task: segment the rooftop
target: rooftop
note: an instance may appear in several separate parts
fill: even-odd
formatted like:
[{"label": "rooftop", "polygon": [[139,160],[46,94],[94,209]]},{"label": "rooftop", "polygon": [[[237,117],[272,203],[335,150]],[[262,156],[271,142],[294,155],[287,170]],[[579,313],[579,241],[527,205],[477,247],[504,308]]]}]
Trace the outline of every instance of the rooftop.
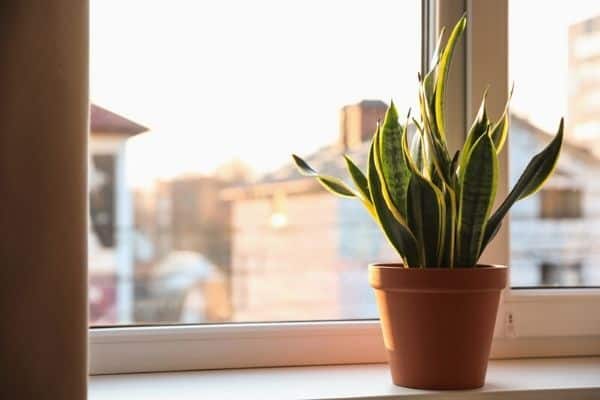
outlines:
[{"label": "rooftop", "polygon": [[126,135],[131,136],[139,134],[149,130],[150,129],[104,108],[92,103],[90,113],[90,128],[92,132],[97,132]]},{"label": "rooftop", "polygon": [[[550,133],[540,128],[533,124],[526,118],[514,113],[511,113],[511,126],[520,125],[526,132],[542,142],[544,145],[550,142],[554,136],[556,132]],[[576,144],[569,140],[567,135],[564,136],[562,151],[569,153],[585,162],[594,163],[600,163],[600,159],[589,149],[580,145]]]},{"label": "rooftop", "polygon": [[[248,197],[270,195],[273,190],[283,188],[290,193],[317,191],[321,189],[314,179],[308,179],[300,174],[289,158],[290,162],[264,175],[257,181],[227,188],[222,193],[222,197],[227,200],[231,200]],[[323,174],[338,177],[350,181],[346,169],[345,162],[343,158],[344,150],[341,146],[332,143],[303,158],[313,167]],[[534,137],[545,145],[555,136],[539,128],[525,118],[513,113],[511,117],[511,124],[519,126],[521,130]],[[591,164],[600,164],[600,159],[586,148],[574,144],[565,140],[563,144],[563,151],[570,153],[578,159]],[[365,168],[370,144],[367,140],[348,153],[359,167]]]}]

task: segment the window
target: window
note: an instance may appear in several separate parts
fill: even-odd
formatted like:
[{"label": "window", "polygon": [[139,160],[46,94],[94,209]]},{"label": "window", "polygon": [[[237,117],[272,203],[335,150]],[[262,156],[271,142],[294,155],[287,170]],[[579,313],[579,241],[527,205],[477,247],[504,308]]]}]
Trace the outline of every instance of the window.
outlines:
[{"label": "window", "polygon": [[544,188],[539,192],[540,204],[540,219],[575,219],[582,218],[582,189],[562,189]]},{"label": "window", "polygon": [[[132,63],[104,65],[103,77],[92,91],[95,101],[107,103],[115,86],[122,91],[112,97],[119,107],[114,110],[152,128],[146,137],[148,144],[143,147],[136,136],[125,146],[128,164],[146,159],[140,176],[144,177],[154,171],[161,171],[158,182],[146,182],[141,179],[137,184],[146,190],[125,191],[133,205],[131,215],[124,213],[125,220],[138,230],[149,233],[135,236],[136,280],[121,279],[121,285],[111,282],[108,286],[116,291],[128,288],[121,296],[134,306],[134,311],[114,300],[111,307],[129,311],[118,318],[92,321],[95,325],[106,323],[109,327],[91,329],[91,373],[138,372],[266,366],[383,362],[385,357],[378,320],[372,319],[376,314],[365,276],[358,278],[358,273],[365,273],[366,260],[381,259],[387,245],[379,242],[380,234],[355,202],[341,202],[334,207],[335,200],[332,196],[317,197],[320,189],[311,181],[287,181],[291,169],[284,167],[286,159],[274,162],[274,166],[263,171],[250,170],[243,151],[235,152],[235,142],[224,146],[221,140],[228,141],[231,136],[225,135],[223,139],[212,131],[209,136],[196,128],[203,116],[215,117],[219,123],[232,120],[221,117],[219,97],[206,100],[197,86],[190,84],[191,98],[203,107],[189,101],[178,102],[172,82],[161,75],[159,80],[155,71],[148,71]],[[448,105],[452,110],[451,131],[463,133],[467,119],[472,118],[478,108],[481,94],[488,84],[493,83],[487,96],[491,115],[499,115],[503,108],[508,86],[508,60],[524,63],[532,57],[526,46],[518,47],[511,41],[509,58],[508,32],[514,35],[515,25],[519,20],[522,31],[534,12],[520,8],[518,2],[511,2],[509,16],[509,0],[486,2],[475,1],[457,2],[424,0],[419,2],[320,2],[317,20],[307,17],[314,4],[310,2],[275,4],[252,2],[252,11],[244,4],[241,14],[260,16],[262,39],[271,44],[278,43],[274,38],[269,42],[267,32],[276,25],[267,16],[278,15],[278,37],[286,39],[290,45],[283,58],[279,56],[264,70],[269,73],[268,79],[260,80],[260,60],[269,60],[272,52],[256,51],[252,60],[243,59],[248,64],[232,82],[218,79],[220,73],[234,71],[237,64],[218,68],[212,58],[205,67],[198,59],[192,65],[177,63],[183,71],[192,70],[194,76],[199,74],[200,65],[213,73],[208,81],[202,81],[207,88],[216,86],[225,93],[243,93],[245,111],[240,115],[246,127],[259,125],[260,129],[235,130],[237,138],[242,141],[239,146],[250,153],[258,137],[263,145],[264,137],[258,136],[265,126],[255,121],[264,122],[263,115],[268,115],[270,123],[282,131],[297,123],[304,128],[274,139],[272,146],[289,145],[289,151],[297,151],[304,155],[313,154],[311,161],[320,168],[334,173],[341,166],[328,162],[328,155],[336,149],[359,146],[370,133],[362,130],[361,125],[376,117],[382,103],[393,97],[402,109],[411,102],[404,104],[400,92],[410,91],[414,81],[402,68],[418,71],[420,46],[428,55],[440,26],[451,26],[465,11],[469,18],[466,46],[458,49],[452,72],[454,85],[450,90]],[[514,266],[512,285],[519,288],[506,290],[498,315],[491,356],[497,358],[508,357],[578,355],[600,354],[600,293],[597,289],[580,287],[591,284],[587,274],[588,269],[576,258],[550,256],[529,267],[523,263],[523,259],[538,261],[529,251],[528,241],[535,239],[541,244],[540,237],[522,237],[529,225],[536,227],[543,222],[550,232],[564,222],[583,221],[595,212],[586,208],[586,195],[581,182],[573,177],[574,171],[571,164],[558,169],[547,189],[558,191],[580,191],[581,194],[556,195],[562,200],[552,200],[554,212],[564,215],[570,207],[562,204],[581,201],[581,218],[541,218],[541,194],[525,201],[511,214],[510,229],[502,229],[484,257],[484,262],[505,263]],[[178,176],[178,170],[170,165],[168,155],[174,152],[173,158],[184,166],[207,160],[198,158],[197,154],[203,146],[190,145],[178,131],[163,130],[165,116],[170,107],[175,107],[177,116],[186,111],[195,118],[191,123],[178,125],[183,132],[199,139],[206,147],[206,138],[231,150],[230,158],[219,162],[213,158],[215,151],[209,153],[208,165],[215,171],[212,177],[228,183],[221,189],[216,190],[219,200],[229,204],[229,215],[239,214],[252,218],[250,222],[240,225],[230,226],[232,235],[238,235],[233,241],[235,249],[230,254],[235,275],[223,274],[219,295],[206,295],[209,289],[194,286],[186,300],[190,307],[181,308],[180,303],[168,301],[176,296],[161,298],[148,295],[157,288],[151,282],[161,282],[152,275],[157,268],[156,251],[170,252],[174,247],[173,223],[177,201],[181,201],[184,206],[197,208],[201,202],[198,195],[185,195],[185,200],[176,200],[174,194],[173,181],[186,182],[191,176]],[[148,30],[132,30],[129,16],[141,11],[140,3],[119,3],[119,14],[113,15],[108,2],[94,1],[92,9],[92,53],[93,69],[101,70],[100,65],[94,68],[94,58],[104,54],[130,59],[148,52],[154,59],[139,61],[145,65],[152,61],[159,64],[162,72],[173,65],[160,64],[156,43],[149,40]],[[234,46],[236,40],[230,36],[242,31],[251,31],[251,27],[234,17],[236,25],[225,32],[213,29],[216,20],[222,21],[222,13],[209,13],[201,22],[188,9],[180,8],[177,13],[172,7],[160,8],[160,18],[177,19],[179,23],[173,29],[178,35],[175,41],[168,35],[157,39],[171,62],[180,60],[173,57],[172,43],[198,44],[191,39],[191,28],[183,23],[192,19],[197,23],[210,20],[205,29],[210,31],[210,38],[219,37],[218,43]],[[512,114],[510,167],[513,172],[523,167],[516,162],[526,158],[514,156],[522,146],[527,155],[547,136],[543,126],[531,124],[526,115]],[[540,64],[529,62],[524,76],[516,76],[512,63],[510,67],[512,78],[518,81],[513,110],[527,110],[528,101],[534,104],[534,99],[548,109],[546,115],[562,115],[553,110],[566,96],[548,96],[547,81],[534,95],[522,94],[519,102],[517,94],[536,82],[534,70],[539,69]],[[248,95],[248,86],[255,90],[250,93],[276,94],[284,97],[289,95],[288,85],[296,84],[292,102],[300,112],[289,117],[289,112],[284,113],[286,123],[278,123],[280,105],[258,101],[258,97]],[[271,288],[273,296],[265,296],[262,291],[259,299],[267,298],[274,301],[258,303],[254,292],[263,285],[260,278],[276,272],[280,283],[287,277],[285,289]],[[132,88],[142,88],[146,98],[148,82],[152,82],[153,93],[170,94],[166,100],[159,96],[153,101],[130,100],[135,106],[128,110],[125,101]],[[182,258],[178,248],[172,261],[161,259],[161,267],[169,271],[178,271],[173,266],[190,264],[190,257],[198,257],[198,251],[185,250]],[[118,39],[106,42],[94,38],[98,23],[109,20],[105,15],[110,15],[110,29]],[[329,96],[326,89],[347,94],[352,100],[341,99],[335,106],[328,107],[322,102]],[[408,80],[397,82],[397,92],[370,91],[389,87],[389,80],[380,87],[377,78],[382,76]],[[140,320],[135,312],[142,303],[143,295],[155,313]],[[245,35],[244,48],[235,54],[247,55],[258,48],[249,46],[255,37],[251,32]],[[583,234],[569,236],[575,244],[570,255],[585,254],[581,246]],[[207,298],[223,307],[215,314],[201,314],[197,310],[207,310]],[[114,74],[124,74],[125,84],[102,85]],[[300,62],[307,54],[330,61],[316,66],[308,62]],[[502,196],[512,181],[513,175],[501,178],[498,197]],[[306,23],[299,28],[297,21],[310,21],[317,29],[300,38],[298,32],[306,32]],[[333,279],[322,279],[323,265],[335,265]],[[289,261],[285,246],[292,246],[295,264],[275,262],[283,257]],[[382,53],[390,63],[374,67],[373,58]],[[575,164],[586,161],[588,153],[576,151]],[[533,33],[543,35],[528,26],[527,35],[521,34],[518,41],[532,44],[524,38]],[[297,274],[290,277],[290,264],[302,267],[303,275]],[[312,35],[326,22],[329,29],[317,39]],[[139,290],[142,295],[128,298],[127,293],[134,293],[126,282],[135,282],[135,294]],[[366,21],[377,20],[377,31],[365,29]],[[390,37],[401,37],[400,41],[408,46],[390,45]],[[397,50],[402,56],[401,61],[411,60],[412,66],[397,64]],[[149,25],[158,25],[149,10],[145,18]],[[314,45],[310,51],[298,45],[312,39]],[[269,160],[269,152],[259,152],[256,157],[261,161]],[[315,220],[314,215],[322,207],[329,207],[337,212],[319,213]],[[328,252],[334,250],[341,263],[335,264]],[[131,277],[131,269],[120,269],[123,278]],[[383,33],[382,29],[402,29],[402,33]],[[463,139],[457,135],[449,138],[450,143],[458,143]],[[169,141],[159,141],[157,137],[161,132],[169,137]],[[252,200],[234,206],[230,205],[240,198]],[[578,75],[597,79],[596,74],[587,72]],[[270,80],[276,81],[277,85],[274,89],[264,83]],[[550,85],[561,85],[560,80],[553,76]],[[407,22],[398,28],[398,14]],[[317,124],[313,121],[331,118],[327,124]],[[150,109],[147,114],[135,109],[143,106]],[[420,36],[417,28],[421,28],[423,41],[411,39]],[[223,46],[217,46],[212,39],[213,48],[222,52]],[[188,278],[177,281],[184,283],[183,288],[190,284]],[[541,290],[541,282],[554,288]],[[185,210],[184,219],[195,221]],[[330,55],[331,49],[335,49],[336,61]],[[501,160],[505,167],[509,160],[504,156]],[[334,14],[345,18],[326,19]],[[321,286],[308,285],[307,282],[319,282]],[[313,299],[314,304],[297,305]],[[251,113],[258,109],[262,112],[255,117]],[[252,75],[252,82],[244,82],[248,75]],[[285,158],[288,154],[284,151],[276,154]],[[422,21],[410,28],[406,27],[415,21]],[[361,62],[359,57],[366,57],[370,62]],[[135,323],[140,326],[114,326]],[[125,316],[136,314],[136,321]],[[306,245],[308,239],[315,244],[311,247]],[[295,71],[292,77],[287,76],[287,71]],[[239,312],[245,317],[231,317]],[[200,251],[206,264],[208,257]],[[592,24],[588,22],[586,29],[592,29]],[[115,169],[122,172],[117,161]],[[536,44],[530,51],[540,49]],[[191,226],[197,226],[199,222],[191,222]],[[357,161],[362,161],[358,150]],[[559,245],[552,249],[564,250]],[[126,13],[123,7],[133,9]],[[527,270],[536,272],[527,276]],[[545,97],[535,97],[544,92]],[[526,224],[533,219],[535,224]],[[340,229],[351,226],[355,229]],[[541,39],[536,43],[547,43]],[[127,27],[118,29],[119,24]],[[315,264],[306,263],[312,259]],[[295,320],[289,323],[281,320]],[[290,13],[296,18],[293,22]],[[196,322],[213,322],[201,324]],[[409,33],[411,40],[406,39]]]},{"label": "window", "polygon": [[90,238],[91,325],[96,326],[374,318],[376,311],[366,273],[367,263],[394,256],[368,216],[355,203],[332,198],[310,179],[303,179],[290,164],[292,152],[302,154],[327,173],[345,175],[339,156],[345,151],[364,165],[368,141],[391,98],[404,111],[414,104],[421,61],[421,5],[419,1],[258,1],[160,2],[93,0],[91,12],[91,161],[93,168],[90,191],[92,219]]},{"label": "window", "polygon": [[509,75],[516,84],[511,110],[512,114],[510,138],[510,184],[514,184],[532,154],[536,153],[556,133],[559,117],[565,116],[565,143],[554,175],[539,193],[514,205],[510,221],[512,281],[513,286],[600,286],[599,258],[597,249],[600,242],[599,221],[600,188],[595,187],[600,173],[600,104],[597,100],[600,95],[600,87],[597,83],[600,28],[600,3],[585,1],[555,2],[544,4],[544,16],[536,22],[536,28],[531,30],[531,14],[538,11],[539,3],[510,0],[509,8]]}]

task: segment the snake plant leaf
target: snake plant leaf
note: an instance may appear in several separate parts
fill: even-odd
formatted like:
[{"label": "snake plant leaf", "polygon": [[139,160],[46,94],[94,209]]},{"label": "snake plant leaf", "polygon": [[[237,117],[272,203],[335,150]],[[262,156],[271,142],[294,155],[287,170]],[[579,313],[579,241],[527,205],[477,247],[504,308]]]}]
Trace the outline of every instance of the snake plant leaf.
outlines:
[{"label": "snake plant leaf", "polygon": [[439,134],[437,128],[435,120],[434,111],[433,105],[429,102],[425,83],[420,79],[420,83],[418,93],[420,115],[423,122],[423,127],[424,131],[430,133],[433,137],[439,138]]},{"label": "snake plant leaf", "polygon": [[356,193],[343,182],[336,178],[328,176],[322,175],[318,175],[317,179],[325,189],[338,196],[352,198],[356,197]]},{"label": "snake plant leaf", "polygon": [[372,217],[376,220],[377,219],[368,186],[368,181],[365,175],[348,155],[344,155],[344,156],[349,173],[359,192],[357,196]]},{"label": "snake plant leaf", "polygon": [[495,212],[492,213],[498,178],[498,155],[506,144],[509,133],[511,91],[502,114],[497,120],[489,121],[486,109],[486,89],[478,113],[465,138],[465,142],[461,150],[451,154],[448,146],[445,108],[446,94],[452,59],[466,29],[467,20],[464,15],[454,27],[448,38],[444,38],[443,30],[439,37],[428,71],[418,75],[418,98],[420,114],[418,119],[411,119],[417,129],[413,137],[408,134],[410,111],[405,122],[398,119],[398,113],[393,101],[388,108],[383,123],[378,125],[370,146],[366,171],[362,171],[349,156],[345,154],[345,163],[354,185],[348,185],[338,178],[321,174],[300,157],[294,155],[294,161],[301,174],[315,178],[329,191],[339,196],[356,198],[362,202],[407,267],[474,267],[484,248],[499,230],[504,217],[515,202],[536,192],[551,174],[556,165],[563,139],[563,120],[555,138],[531,160],[514,187]]},{"label": "snake plant leaf", "polygon": [[435,121],[439,134],[444,138],[446,137],[444,108],[445,100],[445,94],[451,60],[456,46],[466,27],[466,16],[463,16],[455,26],[442,53],[441,54],[438,66],[436,83],[435,88]]},{"label": "snake plant leaf", "polygon": [[480,137],[488,133],[489,120],[487,114],[486,108],[487,88],[483,96],[479,109],[463,145],[458,165],[460,170],[464,171],[466,161],[471,149]]},{"label": "snake plant leaf", "polygon": [[430,108],[433,108],[435,103],[435,86],[436,70],[433,70],[427,73],[423,79],[423,85],[425,96],[424,96]]},{"label": "snake plant leaf", "polygon": [[415,161],[417,167],[426,177],[428,174],[428,158],[426,153],[427,149],[425,140],[420,131],[417,130],[414,135],[411,142],[410,150],[412,157]]},{"label": "snake plant leaf", "polygon": [[421,88],[421,92],[419,95],[420,100],[421,116],[423,122],[424,138],[428,141],[431,154],[431,159],[433,167],[446,182],[448,182],[448,173],[446,159],[447,161],[447,149],[445,144],[440,140],[439,136],[436,132],[435,123],[428,118],[428,105],[423,104],[426,100]]},{"label": "snake plant leaf", "polygon": [[[484,251],[487,245],[490,242],[494,239],[500,230],[502,226],[502,221],[500,221],[495,227],[493,231],[492,232],[488,234],[487,228],[484,236],[484,240],[482,241],[482,245],[480,251],[480,257]],[[489,227],[489,223],[488,221],[488,225]]]},{"label": "snake plant leaf", "polygon": [[424,135],[424,131],[423,127],[419,122],[418,120],[413,117],[411,117],[411,121],[412,121],[416,128],[423,137]]},{"label": "snake plant leaf", "polygon": [[407,220],[409,227],[414,234],[417,240],[421,245],[423,262],[425,267],[434,267],[439,266],[441,261],[444,243],[443,239],[444,235],[445,213],[444,204],[441,198],[441,192],[429,181],[420,174],[413,174],[410,180],[408,191],[407,202],[408,217]]},{"label": "snake plant leaf", "polygon": [[429,177],[433,185],[434,185],[441,190],[442,189],[446,186],[444,179],[441,175],[441,173],[433,166],[434,167],[430,169],[430,175]]},{"label": "snake plant leaf", "polygon": [[[381,183],[381,188],[382,196],[388,208],[397,221],[407,226],[406,219],[406,214],[401,212],[400,211],[393,200],[384,177],[381,158],[381,132],[379,126],[374,138],[374,147],[373,151],[375,168]],[[406,211],[405,204],[404,202],[404,211]]]},{"label": "snake plant leaf", "polygon": [[[450,166],[450,174],[454,177],[456,178],[458,176],[457,173],[458,162],[459,162],[461,151],[457,150],[454,155],[451,161]],[[453,185],[454,188],[457,185]]]},{"label": "snake plant leaf", "polygon": [[513,188],[506,198],[490,218],[487,225],[482,248],[488,244],[501,221],[515,202],[531,195],[537,192],[551,175],[555,168],[559,157],[563,140],[564,124],[564,119],[561,119],[557,134],[550,143],[531,160]]},{"label": "snake plant leaf", "polygon": [[435,102],[435,84],[437,76],[437,67],[439,63],[440,55],[443,47],[442,42],[445,30],[445,27],[442,27],[438,39],[437,43],[431,58],[429,70],[422,79],[425,96],[429,106],[433,109]]},{"label": "snake plant leaf", "polygon": [[[295,163],[298,169],[302,175],[308,176],[316,178],[325,189],[332,193],[341,197],[352,198],[358,198],[372,217],[376,219],[374,207],[371,201],[370,195],[368,196],[363,193],[360,188],[358,193],[351,189],[343,182],[337,178],[321,175],[305,161],[296,155],[292,155]],[[364,177],[364,175],[357,167],[357,171]]]},{"label": "snake plant leaf", "polygon": [[562,145],[564,133],[564,119],[561,118],[556,136],[540,153],[533,157],[515,186],[515,191],[518,192],[518,201],[532,195],[537,192],[551,175],[556,167]]},{"label": "snake plant leaf", "polygon": [[502,114],[498,121],[492,126],[490,133],[498,155],[500,153],[506,141],[508,135],[509,125],[509,109],[510,103],[514,89],[514,85],[513,85],[510,92],[509,96]]},{"label": "snake plant leaf", "polygon": [[445,211],[444,244],[441,262],[441,267],[450,267],[454,266],[455,241],[456,239],[456,195],[453,189],[447,186],[444,193]]},{"label": "snake plant leaf", "polygon": [[[436,162],[437,160],[435,156],[432,156],[432,145],[430,141],[430,137],[425,133],[422,125],[413,117],[412,120],[417,129],[417,131],[420,135],[420,139],[424,148],[424,152],[426,163],[423,167],[427,169],[429,177],[434,185],[441,189],[443,186],[444,179],[442,175],[441,168],[436,167]],[[416,150],[412,149],[415,145],[413,142],[411,145],[411,153],[415,153]]]},{"label": "snake plant leaf", "polygon": [[368,186],[368,179],[361,170],[354,162],[349,155],[344,155],[345,160],[348,171],[352,179],[359,191],[364,197],[370,201],[371,197],[370,192]]},{"label": "snake plant leaf", "polygon": [[477,261],[479,256],[487,221],[491,212],[495,197],[498,175],[498,158],[490,135],[484,134],[475,143],[466,159],[465,170],[461,176],[457,224],[457,250],[456,265],[462,267],[472,267]]},{"label": "snake plant leaf", "polygon": [[411,178],[409,183],[407,201],[407,220],[408,226],[416,237],[418,243],[420,243],[422,252],[421,257],[426,267],[439,266],[442,257],[445,220],[445,205],[442,192],[428,179],[421,172],[418,167],[417,163],[411,156],[408,147],[408,140],[406,134],[402,139],[402,151],[408,167],[411,173]]},{"label": "snake plant leaf", "polygon": [[339,179],[325,175],[320,174],[308,164],[308,163],[298,156],[294,154],[292,156],[297,168],[302,175],[306,176],[315,177],[325,189],[336,195],[343,197],[352,198],[357,197],[355,192],[342,181]]},{"label": "snake plant leaf", "polygon": [[374,149],[378,139],[378,133],[376,133],[370,148],[368,167],[368,176],[369,188],[377,219],[386,237],[391,245],[401,256],[404,260],[405,264],[410,267],[418,267],[422,265],[416,240],[409,228],[403,223],[396,219],[392,212],[388,207],[383,196],[383,183],[375,164],[376,155]]},{"label": "snake plant leaf", "polygon": [[433,115],[433,111],[427,102],[423,86],[422,84],[419,90],[419,102],[423,127],[422,127],[429,145],[433,167],[437,170],[439,174],[447,184],[451,184],[450,172],[448,168],[450,161],[448,150],[446,143],[445,138],[440,135],[437,130]]},{"label": "snake plant leaf", "polygon": [[459,157],[461,153],[461,151],[460,150],[456,150],[454,155],[451,161],[451,170],[455,170],[458,164]]},{"label": "snake plant leaf", "polygon": [[447,149],[444,144],[440,143],[433,135],[427,135],[428,140],[430,145],[429,147],[431,154],[432,164],[439,174],[439,175],[447,185],[452,185],[453,180],[451,172],[449,166],[451,161],[447,152]]},{"label": "snake plant leaf", "polygon": [[419,174],[421,173],[415,161],[411,155],[409,148],[408,141],[408,135],[402,135],[400,139],[399,145],[399,150],[403,157],[410,174]]},{"label": "snake plant leaf", "polygon": [[490,135],[495,145],[498,155],[501,151],[507,138],[509,125],[509,115],[505,112],[501,117],[501,119],[492,127],[490,131]]},{"label": "snake plant leaf", "polygon": [[397,109],[392,101],[386,113],[386,114],[378,136],[378,147],[376,150],[379,154],[382,176],[382,180],[385,184],[394,207],[399,211],[404,220],[406,216],[406,195],[408,184],[410,177],[410,173],[401,149],[403,136],[407,135],[407,126],[403,126],[399,123]]},{"label": "snake plant leaf", "polygon": [[435,49],[433,51],[430,63],[430,69],[429,67],[430,72],[434,70],[435,70],[438,65],[440,57],[440,55],[443,49],[442,43],[445,32],[445,27],[442,27],[438,36],[438,38]]},{"label": "snake plant leaf", "polygon": [[292,153],[292,157],[295,164],[300,173],[305,176],[310,176],[314,177],[318,176],[318,172],[314,169],[305,161],[300,157]]}]

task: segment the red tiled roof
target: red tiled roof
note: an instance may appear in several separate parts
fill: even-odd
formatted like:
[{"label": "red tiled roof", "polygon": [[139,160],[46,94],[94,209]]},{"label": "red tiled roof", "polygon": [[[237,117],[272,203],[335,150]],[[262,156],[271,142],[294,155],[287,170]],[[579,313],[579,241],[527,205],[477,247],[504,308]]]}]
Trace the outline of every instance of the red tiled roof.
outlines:
[{"label": "red tiled roof", "polygon": [[119,115],[94,104],[91,105],[90,122],[90,128],[91,132],[97,132],[128,135],[131,136],[150,130],[148,128]]}]

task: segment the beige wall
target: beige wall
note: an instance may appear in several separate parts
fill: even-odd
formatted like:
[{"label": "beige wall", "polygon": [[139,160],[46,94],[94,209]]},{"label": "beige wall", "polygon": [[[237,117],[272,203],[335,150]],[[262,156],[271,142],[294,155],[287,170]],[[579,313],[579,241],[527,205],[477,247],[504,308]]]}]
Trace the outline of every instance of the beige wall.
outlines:
[{"label": "beige wall", "polygon": [[232,282],[234,311],[234,319],[240,321],[251,319],[275,320],[336,318],[339,314],[339,267],[337,257],[339,236],[337,226],[336,198],[326,193],[290,196],[285,199],[285,213],[288,219],[287,226],[275,230],[269,223],[273,209],[272,198],[237,201],[232,204],[233,238]]},{"label": "beige wall", "polygon": [[[285,201],[272,202],[272,198],[239,199],[232,204],[232,220],[234,224],[232,278],[234,320],[241,321],[264,320],[296,320],[374,318],[377,314],[372,291],[368,284],[367,265],[372,262],[398,262],[399,258],[388,243],[380,230],[358,201],[337,198],[325,191],[285,196]],[[278,229],[270,226],[269,221],[274,209],[287,215],[287,225]]]}]

